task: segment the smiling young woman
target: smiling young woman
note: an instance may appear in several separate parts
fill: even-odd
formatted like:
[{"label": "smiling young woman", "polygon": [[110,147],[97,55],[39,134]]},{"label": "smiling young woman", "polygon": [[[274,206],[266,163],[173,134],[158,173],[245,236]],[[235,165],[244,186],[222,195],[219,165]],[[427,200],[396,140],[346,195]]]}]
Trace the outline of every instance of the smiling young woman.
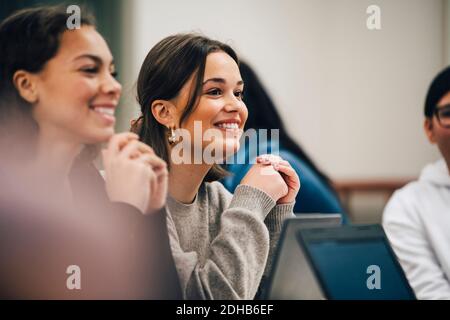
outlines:
[{"label": "smiling young woman", "polygon": [[[152,48],[142,66],[137,83],[138,97],[142,112],[141,118],[135,122],[133,130],[138,132],[141,140],[153,147],[157,155],[166,160],[169,165],[168,227],[172,250],[185,299],[252,299],[256,295],[276,242],[283,220],[292,214],[292,210],[300,185],[298,177],[288,163],[277,157],[267,157],[260,160],[242,180],[233,196],[217,181],[226,174],[219,166],[203,159],[199,162],[195,161],[195,154],[209,148],[235,153],[239,148],[239,140],[247,118],[247,109],[243,100],[244,85],[239,71],[237,54],[227,45],[196,34],[181,34],[165,38]],[[188,142],[192,157],[181,163],[173,161],[176,146],[187,141],[178,139],[175,131],[181,129],[188,133],[193,141],[208,135],[214,135],[215,139],[194,143]]]},{"label": "smiling young woman", "polygon": [[[64,7],[40,7],[17,12],[0,24],[0,166],[0,205],[0,227],[4,230],[21,230],[31,221],[37,226],[28,233],[2,232],[0,256],[8,259],[8,269],[0,269],[0,280],[8,279],[9,287],[2,287],[1,296],[20,298],[177,298],[179,288],[166,234],[165,211],[161,210],[165,203],[168,179],[165,162],[156,156],[151,148],[137,140],[137,136],[130,133],[114,134],[114,112],[121,94],[121,85],[116,81],[113,58],[106,42],[96,29],[93,20],[84,10],[80,29],[68,30],[66,26],[68,15]],[[108,146],[103,153],[106,182],[102,180],[91,162],[79,156],[86,148],[107,142]],[[80,263],[82,272],[90,280],[84,281],[80,292],[67,292],[65,275],[67,266]],[[58,243],[58,250],[52,251],[51,243]],[[19,285],[21,279],[27,279],[29,284]]]}]

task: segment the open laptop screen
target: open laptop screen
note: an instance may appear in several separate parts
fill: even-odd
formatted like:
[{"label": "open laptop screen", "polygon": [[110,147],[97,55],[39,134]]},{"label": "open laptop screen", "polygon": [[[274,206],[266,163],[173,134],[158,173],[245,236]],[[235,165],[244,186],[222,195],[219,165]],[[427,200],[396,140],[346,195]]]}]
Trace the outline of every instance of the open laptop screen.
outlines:
[{"label": "open laptop screen", "polygon": [[365,300],[414,299],[414,295],[389,245],[381,228],[373,226],[376,230],[372,229],[368,233],[354,232],[354,227],[345,227],[321,235],[314,234],[314,230],[305,230],[301,236],[304,248],[316,275],[321,284],[323,290],[328,299],[361,299]]}]

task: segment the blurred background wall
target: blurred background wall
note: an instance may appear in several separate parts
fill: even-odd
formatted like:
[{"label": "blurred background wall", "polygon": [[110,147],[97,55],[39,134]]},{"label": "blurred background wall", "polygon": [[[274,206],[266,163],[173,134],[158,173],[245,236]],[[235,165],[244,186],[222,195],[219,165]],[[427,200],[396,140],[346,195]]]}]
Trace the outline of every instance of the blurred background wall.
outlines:
[{"label": "blurred background wall", "polygon": [[[437,158],[437,153],[427,143],[422,128],[425,93],[431,79],[445,64],[444,49],[444,3],[440,0],[391,0],[387,1],[343,0],[336,1],[324,0],[230,0],[218,3],[206,0],[183,1],[175,0],[156,1],[152,0],[127,0],[129,24],[127,49],[124,54],[129,86],[134,81],[144,58],[152,46],[165,36],[178,32],[199,31],[207,35],[232,44],[244,58],[253,65],[272,94],[291,133],[307,149],[322,168],[334,178],[366,177],[416,176],[424,165]],[[371,31],[366,28],[366,7],[376,3],[381,9],[382,30]],[[129,124],[125,120],[120,126],[124,130]],[[124,113],[124,117],[131,115],[134,108],[129,108],[130,113]]]},{"label": "blurred background wall", "polygon": [[[115,56],[124,90],[117,129],[121,131],[128,130],[130,121],[139,111],[135,98],[134,85],[143,59],[153,45],[166,36],[180,32],[196,31],[231,44],[257,71],[276,102],[291,134],[301,144],[324,171],[334,180],[357,179],[361,180],[417,177],[425,164],[438,158],[438,151],[427,143],[423,130],[423,106],[427,88],[433,76],[450,61],[450,45],[448,38],[450,30],[448,0],[278,0],[230,0],[219,2],[204,0],[92,0],[88,1],[70,1],[70,4],[84,3],[93,9],[99,22],[99,28],[109,41]],[[352,205],[361,217],[369,211],[375,213],[369,218],[361,218],[360,221],[378,221],[386,196],[371,200],[362,195],[362,200],[354,199]],[[381,8],[381,30],[367,30],[367,6],[375,4]],[[0,18],[16,8],[38,3],[55,3],[60,1],[18,1],[0,0]]]}]

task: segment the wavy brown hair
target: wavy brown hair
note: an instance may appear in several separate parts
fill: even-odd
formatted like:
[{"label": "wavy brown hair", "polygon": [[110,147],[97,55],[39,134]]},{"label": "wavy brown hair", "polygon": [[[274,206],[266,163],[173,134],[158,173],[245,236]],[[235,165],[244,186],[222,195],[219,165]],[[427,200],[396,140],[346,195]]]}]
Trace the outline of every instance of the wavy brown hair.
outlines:
[{"label": "wavy brown hair", "polygon": [[[187,104],[180,119],[179,128],[196,108],[201,92],[207,57],[210,53],[221,51],[226,52],[239,66],[239,61],[236,53],[231,47],[223,43],[197,34],[189,33],[169,36],[161,41],[152,48],[145,59],[140,71],[137,84],[137,99],[141,107],[142,114],[131,130],[138,134],[141,140],[152,147],[157,155],[169,163],[169,148],[167,140],[167,128],[156,120],[151,111],[152,103],[156,100],[170,100],[176,97],[190,78],[194,76],[193,84]],[[216,181],[227,175],[227,171],[220,166],[215,164],[208,173],[204,180],[205,182]]]},{"label": "wavy brown hair", "polygon": [[[36,145],[35,141],[39,133],[39,127],[32,115],[32,105],[23,99],[13,83],[13,76],[19,70],[24,70],[33,73],[38,73],[42,71],[49,60],[55,57],[60,47],[61,37],[67,29],[67,20],[71,14],[66,12],[66,6],[61,5],[57,6],[44,6],[19,10],[1,22],[0,29],[0,143],[3,148],[11,147],[16,155],[31,155]],[[83,14],[81,18],[81,25],[95,26],[95,19],[87,9],[83,8]]]}]

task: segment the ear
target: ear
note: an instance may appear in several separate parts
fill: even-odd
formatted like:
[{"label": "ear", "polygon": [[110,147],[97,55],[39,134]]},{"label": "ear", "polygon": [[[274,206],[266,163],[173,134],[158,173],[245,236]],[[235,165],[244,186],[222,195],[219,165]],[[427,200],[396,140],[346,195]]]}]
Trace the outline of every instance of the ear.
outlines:
[{"label": "ear", "polygon": [[36,81],[35,77],[31,73],[21,70],[15,72],[13,76],[13,83],[22,98],[28,102],[32,104],[36,103],[38,101],[38,97]]},{"label": "ear", "polygon": [[177,123],[177,110],[175,106],[172,102],[165,100],[155,100],[151,106],[151,110],[154,117],[158,122],[166,127],[175,127]]},{"label": "ear", "polygon": [[434,134],[433,125],[433,118],[430,118],[426,117],[424,123],[424,130],[426,134],[428,139],[431,144],[435,144],[436,143],[436,139]]}]

